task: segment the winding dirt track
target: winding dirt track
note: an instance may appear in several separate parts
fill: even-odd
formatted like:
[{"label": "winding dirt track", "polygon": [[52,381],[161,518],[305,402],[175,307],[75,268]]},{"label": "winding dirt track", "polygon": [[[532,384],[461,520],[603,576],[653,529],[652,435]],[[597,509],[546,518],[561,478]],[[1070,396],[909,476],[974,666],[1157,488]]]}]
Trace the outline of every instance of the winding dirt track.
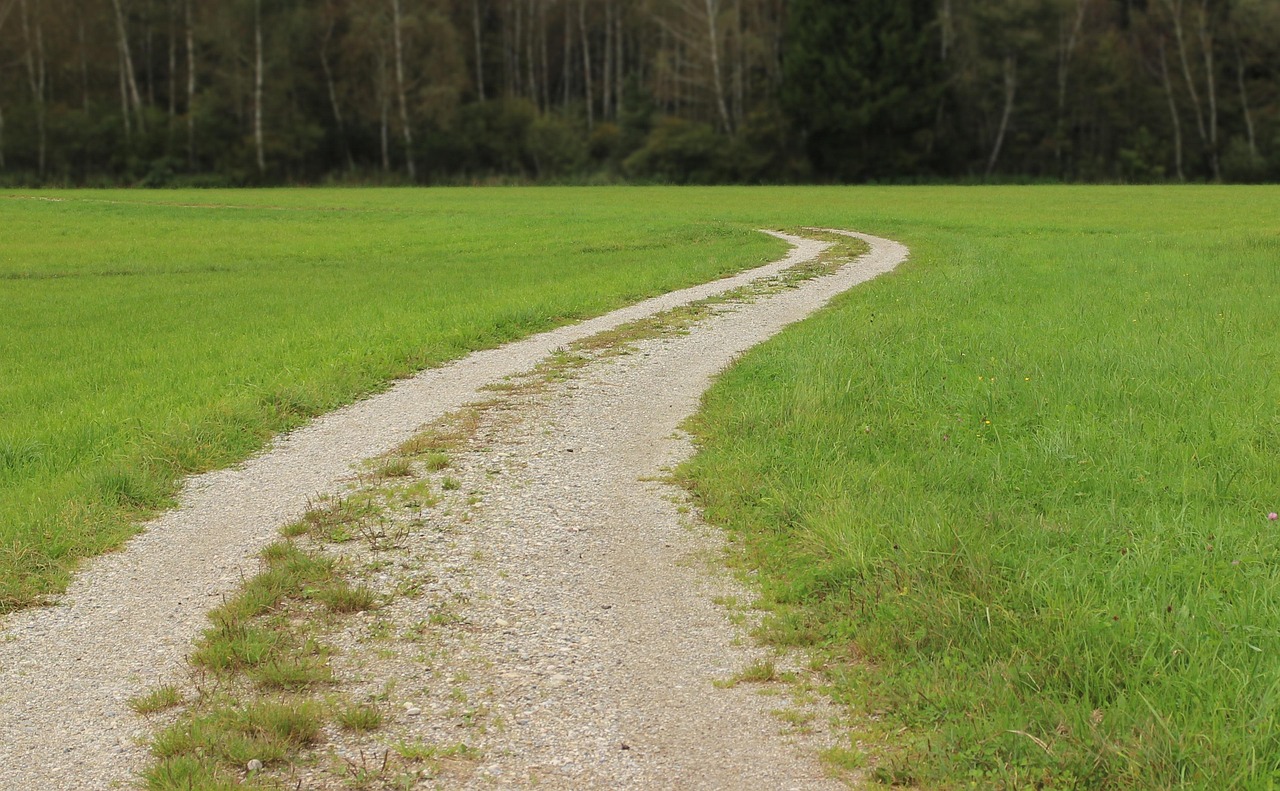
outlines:
[{"label": "winding dirt track", "polygon": [[[180,677],[186,653],[208,610],[257,567],[252,556],[319,493],[337,493],[357,462],[392,450],[426,424],[482,396],[481,387],[526,370],[572,341],[764,278],[819,255],[826,243],[775,234],[796,245],[785,259],[732,277],[676,292],[421,373],[381,394],[331,414],[277,441],[270,450],[237,468],[194,477],[183,490],[180,507],[151,522],[123,551],[91,561],[59,604],[8,617],[0,637],[0,789],[102,789],[127,782],[147,759],[137,742],[147,725],[128,710],[127,699],[150,686]],[[908,256],[904,245],[875,237],[837,230],[867,242],[872,250],[841,270],[698,324],[692,332],[624,369],[628,388],[586,405],[566,403],[564,438],[593,450],[564,468],[562,509],[592,509],[609,543],[589,553],[597,567],[521,592],[554,598],[567,583],[612,601],[631,602],[636,629],[600,632],[599,639],[619,638],[621,645],[592,645],[602,667],[614,657],[623,670],[600,671],[607,725],[642,744],[625,775],[564,774],[551,787],[607,787],[619,782],[640,787],[825,787],[815,760],[781,744],[758,705],[736,704],[734,696],[674,695],[672,686],[710,690],[708,672],[722,674],[728,662],[725,624],[711,624],[707,590],[686,567],[681,590],[663,570],[676,557],[661,547],[677,539],[663,494],[637,482],[687,453],[671,433],[692,412],[713,376],[742,352],[823,306],[834,295],[895,267]],[[506,522],[505,546],[520,568],[537,561],[541,544],[520,557],[518,539],[524,522],[562,521],[568,517],[517,508]],[[662,615],[684,607],[686,620],[710,631],[673,635]],[[580,700],[560,700],[557,706],[581,710]],[[718,645],[701,651],[698,641],[711,636]]]}]

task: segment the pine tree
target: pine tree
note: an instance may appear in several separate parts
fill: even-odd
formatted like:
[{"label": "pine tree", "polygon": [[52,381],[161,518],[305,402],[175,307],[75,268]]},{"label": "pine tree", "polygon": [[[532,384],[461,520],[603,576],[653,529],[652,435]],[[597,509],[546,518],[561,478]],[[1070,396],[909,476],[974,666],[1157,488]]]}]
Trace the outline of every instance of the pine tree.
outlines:
[{"label": "pine tree", "polygon": [[790,6],[783,66],[782,104],[804,139],[818,176],[836,180],[858,180],[918,172],[927,165],[934,114],[943,85],[937,44],[936,4],[930,0],[793,0]]}]

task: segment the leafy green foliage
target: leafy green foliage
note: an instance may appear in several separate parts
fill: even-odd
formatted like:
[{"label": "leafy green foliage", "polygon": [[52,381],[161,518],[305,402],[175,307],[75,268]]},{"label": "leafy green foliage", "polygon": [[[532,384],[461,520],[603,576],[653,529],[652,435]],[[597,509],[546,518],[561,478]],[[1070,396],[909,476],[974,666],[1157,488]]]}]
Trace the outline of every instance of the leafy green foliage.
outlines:
[{"label": "leafy green foliage", "polygon": [[937,58],[936,4],[930,0],[866,0],[856,3],[835,3],[828,0],[793,0],[788,9],[788,45],[783,63],[782,104],[805,138],[818,175],[835,180],[855,180],[923,172],[930,128],[943,88],[942,64]]}]

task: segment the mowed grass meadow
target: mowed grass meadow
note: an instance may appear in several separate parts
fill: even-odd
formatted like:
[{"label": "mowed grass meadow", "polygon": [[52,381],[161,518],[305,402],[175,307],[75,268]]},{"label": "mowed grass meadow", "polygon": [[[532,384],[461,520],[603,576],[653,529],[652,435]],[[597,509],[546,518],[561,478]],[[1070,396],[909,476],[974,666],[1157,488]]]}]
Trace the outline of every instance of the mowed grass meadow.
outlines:
[{"label": "mowed grass meadow", "polygon": [[1263,788],[1280,783],[1280,544],[1280,466],[1280,188],[969,187],[965,188],[632,188],[0,193],[0,608],[24,606],[61,587],[76,559],[120,544],[133,521],[168,502],[181,475],[242,459],[272,434],[414,370],[532,331],[775,258],[784,246],[752,229],[812,225],[858,229],[908,243],[912,260],[745,356],[711,391],[693,424],[701,452],[682,472],[712,520],[730,530],[736,563],[759,572],[769,640],[817,649],[835,697],[848,703],[861,744],[831,754],[842,765],[872,764],[883,781],[932,787]]},{"label": "mowed grass meadow", "polygon": [[833,756],[847,765],[876,764],[881,781],[929,787],[1024,788],[1273,788],[1280,785],[1280,523],[1268,517],[1280,508],[1280,189],[1079,189],[874,192],[843,222],[910,243],[913,257],[900,271],[848,293],[832,308],[752,352],[714,387],[695,426],[703,451],[686,469],[712,520],[734,531],[744,564],[761,570],[772,641],[823,647],[835,697],[850,702],[864,743]]},{"label": "mowed grass meadow", "polygon": [[63,587],[77,559],[118,546],[139,520],[169,502],[182,475],[234,463],[261,446],[270,436],[410,372],[555,325],[771,260],[783,245],[742,225],[715,219],[709,205],[688,218],[671,198],[652,208],[620,194],[462,189],[437,191],[51,192],[0,195],[0,612],[33,603]]}]

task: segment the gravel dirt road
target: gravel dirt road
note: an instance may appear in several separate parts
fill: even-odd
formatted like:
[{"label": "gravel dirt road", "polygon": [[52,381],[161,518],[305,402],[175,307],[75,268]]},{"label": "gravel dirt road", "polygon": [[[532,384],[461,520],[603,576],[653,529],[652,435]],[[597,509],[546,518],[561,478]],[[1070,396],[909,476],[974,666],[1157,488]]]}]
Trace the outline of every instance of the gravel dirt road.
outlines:
[{"label": "gravel dirt road", "polygon": [[[649,480],[690,452],[677,430],[716,374],[742,352],[824,305],[832,296],[898,265],[907,248],[888,240],[848,233],[865,240],[872,250],[838,271],[700,321],[687,335],[643,342],[632,354],[597,362],[525,404],[525,413],[490,442],[493,458],[472,460],[475,475],[498,464],[510,472],[489,484],[461,543],[469,563],[454,557],[440,579],[473,592],[465,621],[476,626],[459,656],[485,678],[504,725],[486,740],[484,766],[462,784],[586,788],[828,788],[811,746],[780,737],[773,703],[743,687],[722,689],[712,685],[759,656],[737,642],[738,633],[711,598],[735,587],[699,561],[720,546],[714,531],[689,526],[668,488]],[[317,420],[238,468],[197,476],[183,489],[179,508],[154,521],[122,551],[89,562],[60,603],[8,616],[0,635],[0,787],[16,789],[103,789],[129,782],[146,761],[147,723],[129,710],[127,700],[150,686],[183,678],[184,658],[208,611],[257,568],[252,557],[319,494],[338,493],[358,461],[384,454],[442,415],[484,397],[483,386],[526,370],[572,341],[764,278],[819,255],[825,243],[787,237],[796,247],[779,262],[495,349],[423,373],[381,394]],[[413,725],[430,731],[430,710]]]}]

